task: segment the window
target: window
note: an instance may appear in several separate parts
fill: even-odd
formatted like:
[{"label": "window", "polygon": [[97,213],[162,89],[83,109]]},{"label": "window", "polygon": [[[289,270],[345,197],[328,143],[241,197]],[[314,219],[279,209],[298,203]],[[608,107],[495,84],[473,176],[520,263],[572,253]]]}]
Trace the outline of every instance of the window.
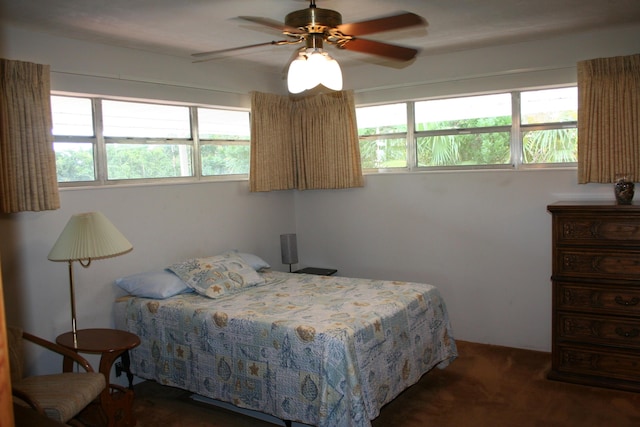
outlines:
[{"label": "window", "polygon": [[523,163],[528,164],[555,163],[570,163],[577,162],[577,87],[568,88],[522,92],[520,106],[523,152]]},{"label": "window", "polygon": [[512,119],[511,94],[498,94],[492,95],[415,102],[415,135],[417,147],[417,167],[450,166],[504,165],[510,163],[510,135]]},{"label": "window", "polygon": [[[401,102],[356,108],[362,167],[367,171],[417,171],[442,169],[511,168],[573,166],[577,160],[577,87],[567,87],[459,97]],[[81,97],[52,95],[53,130],[58,182],[63,186],[154,180],[197,180],[247,176],[250,168],[250,111]]]},{"label": "window", "polygon": [[238,111],[197,108],[202,171],[203,176],[242,174],[249,174],[250,150],[250,128],[249,113],[245,111]]},{"label": "window", "polygon": [[180,106],[53,95],[52,100],[54,146],[59,183],[79,183],[158,179],[179,179],[249,174],[250,131],[249,112],[187,106]]},{"label": "window", "polygon": [[58,96],[51,97],[52,104],[53,126],[53,134],[58,135],[83,136],[87,136],[91,137],[95,136],[94,130],[91,100],[87,98],[77,98]]},{"label": "window", "polygon": [[356,109],[361,155],[361,161],[363,169],[397,168],[407,167],[407,108],[405,103],[376,106]]},{"label": "window", "polygon": [[102,100],[103,133],[106,149],[107,180],[184,177],[193,176],[193,142],[191,135],[189,107],[151,104],[145,103]]},{"label": "window", "polygon": [[88,182],[96,180],[95,154],[95,139],[92,102],[87,98],[77,98],[57,96],[51,96],[54,143],[54,148],[56,160],[57,178],[59,183],[74,182]]},{"label": "window", "polygon": [[357,108],[357,117],[363,168],[380,170],[389,169],[427,170],[438,169],[501,168],[574,164],[577,160],[577,87],[556,89],[550,89],[428,100]]}]

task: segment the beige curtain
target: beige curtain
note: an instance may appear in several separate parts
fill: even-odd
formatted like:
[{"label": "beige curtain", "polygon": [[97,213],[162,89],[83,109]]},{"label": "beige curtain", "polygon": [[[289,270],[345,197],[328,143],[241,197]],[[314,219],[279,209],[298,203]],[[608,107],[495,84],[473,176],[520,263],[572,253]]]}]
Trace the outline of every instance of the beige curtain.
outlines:
[{"label": "beige curtain", "polygon": [[355,103],[352,91],[341,91],[332,93],[293,98],[276,95],[257,93],[252,93],[252,129],[250,191],[266,191],[297,188],[301,190],[314,189],[332,189],[362,187],[364,183],[361,166],[355,110]]},{"label": "beige curtain", "polygon": [[0,212],[11,213],[23,211],[38,211],[58,209],[60,207],[52,132],[49,66],[24,62],[0,59]]},{"label": "beige curtain", "polygon": [[632,181],[640,181],[640,53],[632,56],[601,58],[577,63],[579,103],[578,110],[578,183],[594,182],[605,183],[615,182],[617,175],[625,175]]},{"label": "beige curtain", "polygon": [[296,188],[295,161],[293,147],[293,130],[291,124],[291,108],[288,98],[277,95],[254,92],[252,94],[250,169],[250,191],[255,192],[260,191],[283,190]]},{"label": "beige curtain", "polygon": [[297,163],[298,188],[302,190],[309,189],[334,189],[356,187],[362,187],[364,183],[362,172],[353,91],[340,91],[331,93],[301,98],[291,100],[295,122],[293,126],[294,131]]}]

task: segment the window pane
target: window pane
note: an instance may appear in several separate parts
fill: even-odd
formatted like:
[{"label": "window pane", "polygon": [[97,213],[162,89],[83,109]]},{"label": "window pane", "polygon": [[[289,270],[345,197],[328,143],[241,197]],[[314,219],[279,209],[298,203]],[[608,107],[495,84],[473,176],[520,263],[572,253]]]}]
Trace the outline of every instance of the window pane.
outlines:
[{"label": "window pane", "polygon": [[198,116],[199,138],[209,140],[250,140],[250,131],[249,112],[199,108],[197,110]]},{"label": "window pane", "polygon": [[522,124],[535,124],[561,122],[573,121],[577,121],[577,87],[571,87],[568,88],[555,89],[521,92],[521,120]]},{"label": "window pane", "polygon": [[377,139],[360,139],[361,164],[364,169],[393,168],[402,168],[407,167],[407,149],[406,138],[381,138]]},{"label": "window pane", "polygon": [[383,134],[405,132],[407,132],[407,108],[404,102],[399,104],[392,104],[368,107],[356,108],[356,113],[358,132],[360,136]]},{"label": "window pane", "polygon": [[167,144],[136,144],[106,143],[108,179],[113,180],[152,178],[161,178],[193,176],[192,157],[192,147],[187,145]]},{"label": "window pane", "polygon": [[219,145],[207,144],[201,146],[201,152],[202,174],[204,176],[226,175],[233,174],[248,174],[250,161],[250,148],[249,144],[235,145]]},{"label": "window pane", "polygon": [[493,133],[459,134],[453,135],[442,135],[417,138],[417,155],[419,167],[489,165],[510,164],[510,132],[495,132]]},{"label": "window pane", "polygon": [[90,98],[80,98],[60,96],[52,96],[51,101],[53,128],[52,131],[53,135],[70,136],[94,136],[92,107]]},{"label": "window pane", "polygon": [[130,137],[163,138],[170,139],[174,138],[187,139],[191,137],[189,111],[188,107],[150,104],[143,103],[102,100],[104,137]]},{"label": "window pane", "polygon": [[93,143],[75,143],[55,142],[53,145],[55,153],[57,174],[57,182],[95,181],[95,171],[93,157]]},{"label": "window pane", "polygon": [[546,163],[558,163],[577,162],[577,128],[564,128],[562,129],[554,129],[523,132],[523,162],[527,164]]},{"label": "window pane", "polygon": [[511,94],[500,94],[447,99],[419,102],[415,102],[416,131],[475,128],[493,126],[507,126],[511,124],[512,109],[511,104]]}]

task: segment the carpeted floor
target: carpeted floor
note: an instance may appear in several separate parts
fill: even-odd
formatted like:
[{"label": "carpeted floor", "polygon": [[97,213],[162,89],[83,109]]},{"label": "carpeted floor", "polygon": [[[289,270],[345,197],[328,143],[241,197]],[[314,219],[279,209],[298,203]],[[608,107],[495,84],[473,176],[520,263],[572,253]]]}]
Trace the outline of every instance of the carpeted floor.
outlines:
[{"label": "carpeted floor", "polygon": [[[379,416],[372,423],[374,427],[423,427],[427,426],[442,427],[507,427],[623,427],[640,426],[640,394],[550,381],[544,377],[550,366],[550,355],[546,353],[458,341],[459,358],[444,370],[434,370],[383,408]],[[189,398],[189,393],[150,382],[137,384],[134,411],[139,427],[161,426],[228,427],[264,427],[277,425],[216,407],[195,402]]]}]

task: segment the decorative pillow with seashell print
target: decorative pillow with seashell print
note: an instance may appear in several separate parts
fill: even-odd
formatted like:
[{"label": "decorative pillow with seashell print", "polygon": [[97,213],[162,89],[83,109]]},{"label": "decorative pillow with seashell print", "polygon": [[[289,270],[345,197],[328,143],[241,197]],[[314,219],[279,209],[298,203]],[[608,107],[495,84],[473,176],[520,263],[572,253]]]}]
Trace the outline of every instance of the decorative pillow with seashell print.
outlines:
[{"label": "decorative pillow with seashell print", "polygon": [[167,267],[173,272],[198,294],[214,299],[239,292],[246,288],[264,283],[264,279],[240,256],[232,253],[225,254],[211,257],[190,259]]}]

